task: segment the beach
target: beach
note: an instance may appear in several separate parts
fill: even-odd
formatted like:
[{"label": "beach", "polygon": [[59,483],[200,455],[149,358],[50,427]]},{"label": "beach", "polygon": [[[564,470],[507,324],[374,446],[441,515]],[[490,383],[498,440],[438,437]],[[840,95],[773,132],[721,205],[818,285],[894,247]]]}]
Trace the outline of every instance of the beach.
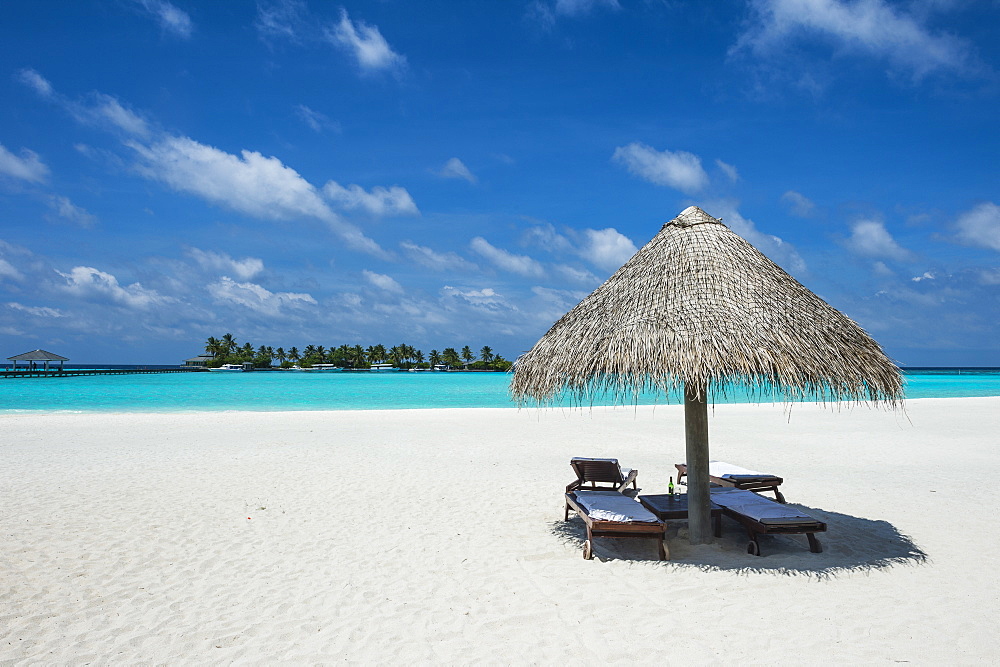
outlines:
[{"label": "beach", "polygon": [[709,545],[689,546],[683,522],[669,524],[670,562],[659,562],[652,541],[597,539],[594,560],[582,559],[583,523],[563,520],[563,487],[574,478],[567,461],[574,456],[614,457],[637,470],[642,493],[663,493],[684,453],[683,408],[677,406],[569,410],[457,409],[287,412],[0,414],[0,573],[0,664],[267,663],[562,663],[983,664],[1000,658],[1000,640],[990,611],[1000,602],[1000,534],[993,525],[1000,503],[990,484],[1000,434],[1000,397],[907,400],[905,413],[812,404],[720,405],[710,411],[711,457],[782,476],[787,502],[828,523],[821,554],[810,553],[804,536],[762,537],[763,558],[746,554],[747,533],[727,518],[722,538]]}]

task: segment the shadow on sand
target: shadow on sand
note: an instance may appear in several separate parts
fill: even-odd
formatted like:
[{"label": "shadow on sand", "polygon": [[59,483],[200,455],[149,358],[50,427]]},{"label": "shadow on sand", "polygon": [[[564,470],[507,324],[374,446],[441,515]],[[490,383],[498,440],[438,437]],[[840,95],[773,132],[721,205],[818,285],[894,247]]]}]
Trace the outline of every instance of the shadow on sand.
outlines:
[{"label": "shadow on sand", "polygon": [[[842,573],[887,569],[899,565],[920,565],[929,558],[911,539],[886,521],[867,519],[789,503],[789,507],[794,507],[828,524],[827,532],[817,534],[823,549],[823,553],[810,553],[805,535],[768,535],[759,537],[762,557],[747,554],[748,535],[742,525],[728,517],[723,517],[722,538],[714,538],[713,544],[693,546],[687,542],[687,522],[668,522],[667,542],[669,546],[671,560],[662,564],[668,568],[695,568],[705,571],[727,571],[731,572],[832,577]],[[594,542],[594,559],[605,560],[658,561],[655,544],[652,540],[596,538]],[[582,550],[586,535],[585,525],[580,518],[571,515],[570,521],[552,521],[551,532],[565,542]]]}]

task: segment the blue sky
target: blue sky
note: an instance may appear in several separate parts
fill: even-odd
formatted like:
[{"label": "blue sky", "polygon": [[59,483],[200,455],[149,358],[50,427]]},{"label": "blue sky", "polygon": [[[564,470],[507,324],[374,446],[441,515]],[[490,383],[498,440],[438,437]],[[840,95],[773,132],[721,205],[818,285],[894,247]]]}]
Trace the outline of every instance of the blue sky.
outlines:
[{"label": "blue sky", "polygon": [[860,323],[903,365],[1000,365],[1000,75],[1000,2],[993,0],[736,0],[713,3],[637,0],[198,2],[191,0],[81,0],[0,4],[0,357],[42,347],[82,363],[172,363],[201,352],[206,338],[232,332],[240,342],[280,346],[409,343],[424,350],[489,345],[512,360],[685,207],[695,203],[725,222],[807,286]]}]

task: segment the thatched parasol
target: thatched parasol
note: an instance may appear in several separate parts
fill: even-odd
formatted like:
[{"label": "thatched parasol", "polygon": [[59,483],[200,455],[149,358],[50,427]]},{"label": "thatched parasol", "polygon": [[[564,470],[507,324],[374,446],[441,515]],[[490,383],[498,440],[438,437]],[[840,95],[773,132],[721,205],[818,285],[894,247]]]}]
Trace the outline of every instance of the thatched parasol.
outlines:
[{"label": "thatched parasol", "polygon": [[802,285],[720,221],[693,205],[665,225],[658,234],[602,285],[567,313],[516,363],[510,391],[516,400],[544,403],[566,393],[580,405],[609,390],[618,400],[627,400],[647,389],[657,389],[669,395],[684,392],[690,540],[696,544],[710,540],[707,402],[730,383],[741,383],[762,394],[779,391],[785,399],[814,398],[821,401],[847,401],[899,407],[904,399],[900,371],[862,328]]}]

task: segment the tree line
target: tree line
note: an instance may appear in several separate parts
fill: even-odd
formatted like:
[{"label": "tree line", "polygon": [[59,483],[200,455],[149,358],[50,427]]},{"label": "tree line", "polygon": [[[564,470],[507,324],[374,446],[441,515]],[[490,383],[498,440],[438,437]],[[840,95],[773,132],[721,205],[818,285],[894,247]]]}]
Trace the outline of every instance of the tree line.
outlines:
[{"label": "tree line", "polygon": [[387,348],[381,344],[364,347],[360,345],[345,345],[326,347],[319,345],[307,345],[301,351],[296,347],[285,348],[261,345],[255,348],[249,341],[239,345],[232,333],[227,333],[220,338],[208,337],[204,350],[214,358],[206,364],[211,367],[218,367],[224,364],[235,364],[252,363],[255,368],[270,368],[277,363],[281,368],[302,367],[311,367],[317,364],[331,364],[345,368],[368,369],[372,364],[389,363],[400,369],[428,369],[442,364],[452,368],[463,368],[473,370],[508,371],[513,364],[494,351],[488,346],[483,346],[477,356],[467,344],[459,350],[449,346],[440,351],[433,348],[426,357],[422,351],[407,344],[401,344]]}]

